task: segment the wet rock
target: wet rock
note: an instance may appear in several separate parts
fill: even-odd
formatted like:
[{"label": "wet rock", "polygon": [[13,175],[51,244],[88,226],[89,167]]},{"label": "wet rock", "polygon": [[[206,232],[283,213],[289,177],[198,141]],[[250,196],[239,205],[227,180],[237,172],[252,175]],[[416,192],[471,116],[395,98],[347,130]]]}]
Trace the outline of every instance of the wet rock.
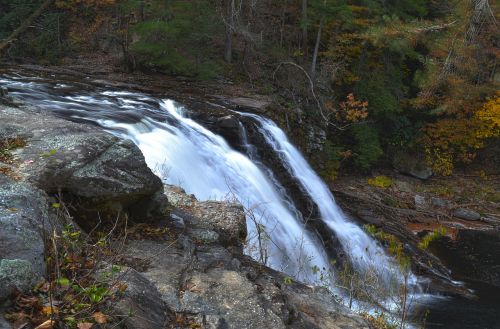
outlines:
[{"label": "wet rock", "polygon": [[1,88],[0,86],[0,98],[6,98],[8,95],[8,90],[7,88],[2,86]]},{"label": "wet rock", "polygon": [[453,212],[453,216],[459,218],[466,220],[472,221],[476,221],[480,219],[481,217],[481,215],[477,212],[473,210],[465,208],[459,208],[454,211]]},{"label": "wet rock", "polygon": [[307,153],[311,153],[315,151],[321,151],[323,148],[324,144],[326,141],[326,133],[323,129],[312,127],[311,126],[307,132]]},{"label": "wet rock", "polygon": [[399,152],[393,157],[393,165],[396,170],[400,172],[420,179],[425,180],[429,179],[433,174],[432,170],[428,167],[422,155],[418,154],[414,154]]},{"label": "wet rock", "polygon": [[218,119],[217,122],[218,127],[225,129],[239,130],[239,119],[232,115],[227,115],[229,116],[225,116]]},{"label": "wet rock", "polygon": [[377,226],[382,224],[382,218],[378,216],[372,211],[369,209],[360,209],[357,213],[358,216],[365,222],[371,224],[377,225]]}]

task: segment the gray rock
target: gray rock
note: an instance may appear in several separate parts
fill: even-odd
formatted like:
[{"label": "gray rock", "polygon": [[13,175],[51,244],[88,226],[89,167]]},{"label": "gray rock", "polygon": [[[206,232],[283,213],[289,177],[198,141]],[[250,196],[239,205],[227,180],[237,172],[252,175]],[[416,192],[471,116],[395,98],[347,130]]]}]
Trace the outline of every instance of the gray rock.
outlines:
[{"label": "gray rock", "polygon": [[237,97],[229,99],[229,102],[236,106],[239,109],[244,110],[248,110],[260,113],[264,113],[268,109],[267,108],[271,103],[269,100],[265,99],[259,99],[244,97]]},{"label": "gray rock", "polygon": [[144,276],[133,269],[124,267],[117,277],[118,281],[125,284],[126,288],[124,293],[118,300],[110,305],[116,314],[124,315],[122,321],[121,328],[134,329],[152,329],[163,328],[167,320],[166,307],[165,303],[162,301],[161,296],[155,286]]},{"label": "gray rock", "polygon": [[453,216],[466,220],[472,221],[476,221],[480,219],[481,217],[480,213],[477,212],[473,210],[465,208],[458,208],[453,212]]},{"label": "gray rock", "polygon": [[247,234],[246,219],[244,209],[240,204],[229,202],[206,201],[202,202],[197,201],[195,197],[187,195],[181,188],[169,185],[165,185],[164,190],[170,204],[179,208],[173,211],[176,217],[181,217],[184,222],[189,222],[198,228],[212,230],[218,233],[219,237],[222,242],[232,242],[236,241],[240,242],[244,240]]},{"label": "gray rock", "polygon": [[427,165],[423,156],[419,154],[407,153],[403,152],[399,152],[394,155],[393,161],[393,165],[396,170],[400,172],[420,179],[425,180],[429,179],[433,174],[432,170]]},{"label": "gray rock", "polygon": [[9,297],[10,293],[17,290],[20,291],[25,292],[30,290],[36,282],[37,276],[30,262],[26,260],[14,259],[2,259],[0,262],[0,300],[3,300]]},{"label": "gray rock", "polygon": [[437,207],[445,208],[449,206],[449,201],[447,200],[435,197],[431,197],[431,204]]},{"label": "gray rock", "polygon": [[426,200],[424,196],[419,195],[415,195],[414,198],[415,206],[417,209],[422,208],[426,206]]},{"label": "gray rock", "polygon": [[[223,207],[233,208],[232,204],[224,206],[224,202],[199,202],[191,196],[183,195],[181,189],[167,188],[165,193],[171,197],[170,202],[180,206],[171,213],[182,218],[186,226],[177,243],[144,240],[127,242],[122,252],[132,258],[147,260],[149,265],[141,274],[151,282],[169,311],[188,317],[205,328],[257,329],[276,328],[325,328],[340,329],[369,328],[363,319],[337,303],[333,295],[325,289],[312,289],[297,283],[289,285],[283,284],[284,276],[253,261],[244,255],[237,241],[229,240],[222,244],[215,240],[215,236],[227,228],[227,220],[215,220],[208,218],[220,216],[217,212],[230,212]],[[200,237],[208,232],[213,238],[211,243],[197,243]],[[233,216],[239,222],[244,223],[244,217],[240,219],[242,211],[237,207]]]},{"label": "gray rock", "polygon": [[220,118],[217,120],[217,124],[219,128],[228,129],[239,130],[239,126],[240,124],[238,118],[237,118],[233,115],[229,115]]},{"label": "gray rock", "polygon": [[307,133],[307,153],[311,153],[315,151],[321,151],[326,141],[326,132],[322,129],[315,127],[312,126],[308,128]]},{"label": "gray rock", "polygon": [[[15,154],[22,164],[18,170],[26,181],[48,193],[57,193],[61,191],[82,203],[83,208],[91,203],[93,209],[98,210],[103,214],[127,210],[134,205],[162,190],[161,180],[148,168],[141,152],[131,141],[121,140],[93,126],[73,123],[47,114],[42,114],[26,108],[18,109],[1,107],[0,112],[0,131],[7,131],[12,136],[23,136],[27,141],[27,147],[16,150]],[[144,217],[150,216],[153,205],[146,207],[142,205],[136,208],[135,214]]]},{"label": "gray rock", "polygon": [[195,229],[191,231],[191,234],[195,239],[200,241],[204,243],[216,243],[219,239],[219,235],[217,232],[210,230],[199,229]]},{"label": "gray rock", "polygon": [[0,89],[0,98],[3,98],[8,97],[8,89],[5,87],[1,86]]},{"label": "gray rock", "polygon": [[29,290],[35,282],[42,278],[45,272],[43,256],[44,248],[41,232],[45,224],[49,229],[51,221],[48,213],[46,195],[37,189],[21,182],[15,182],[0,174],[0,295],[0,301],[6,298],[14,288],[23,292]]}]

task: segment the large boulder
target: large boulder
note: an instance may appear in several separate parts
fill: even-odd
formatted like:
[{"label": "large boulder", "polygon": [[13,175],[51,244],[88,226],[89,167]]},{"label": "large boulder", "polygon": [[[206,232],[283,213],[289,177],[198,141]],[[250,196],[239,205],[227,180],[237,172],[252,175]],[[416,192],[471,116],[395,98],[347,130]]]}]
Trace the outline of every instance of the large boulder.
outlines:
[{"label": "large boulder", "polygon": [[[150,217],[155,207],[142,202],[154,195],[162,195],[162,182],[147,166],[140,150],[131,141],[119,139],[110,134],[90,125],[74,123],[29,109],[0,108],[0,131],[4,131],[4,137],[23,137],[27,143],[26,147],[16,150],[15,155],[20,161],[19,173],[24,180],[49,194],[61,194],[69,201],[74,201],[82,210],[90,206],[104,218],[109,214],[113,216],[119,212],[134,210],[134,214],[139,217]],[[161,203],[161,198],[154,201]]]},{"label": "large boulder", "polygon": [[397,152],[394,156],[393,161],[393,165],[396,170],[404,174],[412,176],[419,179],[426,180],[430,178],[433,174],[432,170],[426,163],[424,158],[421,154],[401,152]]}]

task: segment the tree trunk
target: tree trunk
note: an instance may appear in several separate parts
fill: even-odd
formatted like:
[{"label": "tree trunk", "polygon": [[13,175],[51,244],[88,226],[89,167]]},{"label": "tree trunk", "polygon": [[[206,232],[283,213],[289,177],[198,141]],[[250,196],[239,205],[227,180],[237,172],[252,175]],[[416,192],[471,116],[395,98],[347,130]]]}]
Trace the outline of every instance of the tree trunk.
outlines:
[{"label": "tree trunk", "polygon": [[23,22],[6,40],[0,43],[0,56],[8,49],[11,44],[15,42],[22,33],[26,31],[37,18],[52,4],[53,0],[47,0],[42,3],[39,8]]},{"label": "tree trunk", "polygon": [[307,56],[308,35],[307,20],[307,7],[308,5],[307,0],[302,0],[302,40],[303,46],[304,58],[308,57]]},{"label": "tree trunk", "polygon": [[229,19],[227,23],[226,21],[226,32],[224,48],[224,60],[229,63],[231,62],[232,58],[232,54],[233,34],[234,26],[235,4],[235,0],[230,0],[230,2],[228,5],[228,17]]},{"label": "tree trunk", "polygon": [[317,34],[314,51],[313,56],[310,73],[311,78],[314,80],[316,68],[318,54],[321,37],[322,30],[324,22],[324,17],[322,17],[320,23]]}]

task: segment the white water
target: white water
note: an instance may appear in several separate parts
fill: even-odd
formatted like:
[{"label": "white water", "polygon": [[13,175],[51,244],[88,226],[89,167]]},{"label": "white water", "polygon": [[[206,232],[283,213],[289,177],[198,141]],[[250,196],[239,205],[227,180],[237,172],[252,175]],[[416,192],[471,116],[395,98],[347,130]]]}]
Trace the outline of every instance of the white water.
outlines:
[{"label": "white water", "polygon": [[[135,124],[126,124],[108,120],[98,121],[101,125],[114,133],[133,140],[143,152],[148,166],[164,177],[165,182],[183,187],[188,193],[192,193],[200,200],[235,198],[252,211],[254,218],[263,225],[265,233],[261,231],[261,235],[266,235],[261,240],[266,250],[267,264],[305,282],[320,284],[319,276],[311,270],[315,266],[328,269],[328,261],[320,244],[304,229],[296,210],[283,196],[270,178],[246,156],[232,149],[223,138],[213,133],[192,120],[183,116],[182,109],[169,99],[159,105],[170,117],[172,123],[165,123],[146,118]],[[260,255],[258,247],[257,228],[250,215],[247,224],[250,239],[245,250],[259,260]]]},{"label": "white water", "polygon": [[[402,276],[397,265],[386,254],[380,245],[359,227],[347,219],[345,215],[337,205],[332,194],[326,185],[313,170],[295,146],[291,144],[284,132],[271,120],[252,114],[240,113],[245,116],[251,117],[259,123],[259,130],[267,142],[280,157],[284,165],[293,177],[297,179],[305,191],[316,204],[323,220],[339,239],[345,252],[349,257],[355,268],[364,273],[376,271],[378,277],[385,281],[386,286],[401,282]],[[416,278],[410,275],[410,284],[416,284]]]}]

